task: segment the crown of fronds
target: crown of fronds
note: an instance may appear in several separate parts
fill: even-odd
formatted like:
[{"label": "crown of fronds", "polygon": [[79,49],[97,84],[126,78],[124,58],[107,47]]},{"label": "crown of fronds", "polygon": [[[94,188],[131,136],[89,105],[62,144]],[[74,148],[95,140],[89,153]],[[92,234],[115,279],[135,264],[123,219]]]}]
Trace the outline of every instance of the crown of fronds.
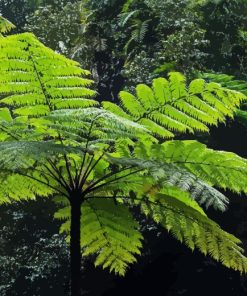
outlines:
[{"label": "crown of fronds", "polygon": [[208,125],[217,125],[218,122],[223,122],[226,116],[233,117],[234,110],[245,98],[244,94],[224,88],[219,84],[213,82],[207,83],[202,79],[194,79],[187,88],[185,78],[181,73],[174,72],[169,74],[169,79],[161,78],[154,79],[151,87],[144,84],[139,84],[136,88],[136,94],[134,95],[125,91],[121,91],[119,95],[121,103],[121,107],[109,102],[103,102],[103,107],[123,117],[128,118],[145,126],[155,135],[162,138],[170,138],[174,137],[176,133],[183,133],[199,131],[208,132]]},{"label": "crown of fronds", "polygon": [[232,153],[216,152],[195,141],[169,141],[160,145],[154,137],[150,141],[144,140],[143,134],[150,140],[149,132],[160,138],[174,137],[176,133],[208,131],[207,125],[215,125],[220,121],[224,121],[226,116],[232,116],[237,106],[245,99],[245,95],[225,88],[216,83],[207,83],[201,79],[194,80],[187,86],[184,77],[178,73],[171,73],[168,80],[161,78],[155,79],[151,88],[143,84],[136,87],[136,96],[126,92],[120,92],[121,107],[108,102],[103,102],[104,110],[93,98],[95,91],[91,89],[92,80],[88,79],[89,72],[81,69],[78,64],[54,52],[40,43],[32,34],[19,34],[0,39],[0,184],[1,203],[52,195],[63,206],[56,214],[57,218],[66,220],[60,230],[68,232],[70,225],[70,203],[72,193],[79,192],[83,195],[81,230],[84,255],[96,254],[96,265],[101,265],[123,275],[129,263],[135,262],[135,255],[140,254],[142,237],[139,227],[128,208],[138,204],[144,213],[160,223],[178,239],[188,245],[192,249],[197,248],[229,267],[246,272],[246,260],[239,245],[239,240],[220,229],[218,225],[208,219],[200,205],[213,206],[217,209],[224,210],[228,201],[225,196],[212,187],[228,188],[236,192],[246,192],[246,161]]}]

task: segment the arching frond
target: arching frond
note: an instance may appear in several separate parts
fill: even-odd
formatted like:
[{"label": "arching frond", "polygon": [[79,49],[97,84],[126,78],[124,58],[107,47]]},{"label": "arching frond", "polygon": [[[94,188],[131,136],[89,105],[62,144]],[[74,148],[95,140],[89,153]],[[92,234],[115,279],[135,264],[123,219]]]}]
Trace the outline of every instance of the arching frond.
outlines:
[{"label": "arching frond", "polygon": [[[125,138],[135,138],[143,133],[148,133],[148,130],[141,125],[125,118],[119,116],[107,110],[99,108],[84,108],[82,109],[73,110],[65,109],[61,110],[52,112],[46,118],[56,123],[55,128],[59,130],[63,134],[64,130],[72,129],[73,133],[80,135],[80,141],[83,141],[83,137],[85,141],[91,140],[91,142],[96,143],[98,140],[102,142],[107,141],[116,140],[122,137]],[[66,133],[67,139],[70,135],[70,133]]]},{"label": "arching frond", "polygon": [[164,193],[160,193],[155,196],[146,198],[146,200],[140,202],[140,206],[145,214],[153,218],[155,222],[159,223],[165,228],[177,239],[182,243],[185,243],[189,248],[193,250],[196,248],[200,250],[204,255],[209,255],[227,267],[238,270],[242,273],[247,272],[247,259],[243,254],[243,249],[238,245],[241,243],[239,239],[224,231],[214,222],[191,207],[188,206],[182,202]]},{"label": "arching frond", "polygon": [[1,33],[3,33],[3,34],[8,32],[15,28],[15,26],[9,21],[0,15],[0,36],[1,38]]},{"label": "arching frond", "polygon": [[[237,79],[233,76],[225,74],[217,73],[203,73],[202,77],[211,81],[218,82],[222,84],[223,86],[228,88],[242,93],[247,96],[247,82],[243,80],[239,80]],[[241,123],[245,126],[247,126],[247,119],[246,104],[242,104],[244,105],[242,106],[243,110],[238,109],[235,113],[235,119]]]},{"label": "arching frond", "polygon": [[151,89],[148,85],[141,84],[136,87],[136,95],[123,91],[119,94],[121,102],[122,108],[114,106],[113,103],[103,102],[103,107],[124,117],[130,118],[134,121],[146,126],[154,135],[164,138],[170,138],[174,137],[175,133],[183,133],[199,131],[208,132],[208,125],[217,125],[218,122],[223,122],[226,116],[232,117],[235,110],[239,105],[241,101],[246,99],[244,94],[221,87],[218,83],[207,83],[202,79],[194,79],[187,88],[185,78],[179,73],[174,72],[170,73],[169,80],[162,78],[154,79]]},{"label": "arching frond", "polygon": [[206,79],[213,82],[219,83],[223,86],[233,90],[238,91],[244,94],[245,95],[247,95],[247,82],[243,80],[236,79],[234,76],[220,73],[203,73],[202,76],[202,78]]},{"label": "arching frond", "polygon": [[39,141],[35,142],[25,141],[8,141],[4,142],[0,142],[0,148],[1,152],[0,159],[0,169],[3,170],[14,171],[22,169],[32,168],[36,162],[41,163],[46,162],[49,157],[55,156],[57,157],[66,153],[75,153],[79,154],[83,152],[75,147],[71,147],[60,144],[56,144],[51,142],[44,141],[44,142]]},{"label": "arching frond", "polygon": [[81,69],[77,63],[58,54],[46,47],[35,38],[32,34],[24,33],[0,39],[0,93],[3,97],[1,100],[1,105],[10,106],[15,116],[38,117],[49,114],[50,111],[67,108],[81,108],[98,105],[92,98],[96,92],[87,87],[92,86],[93,81],[84,77],[90,74],[89,72]]},{"label": "arching frond", "polygon": [[[54,192],[52,188],[33,179],[26,176],[21,175],[17,173],[8,174],[0,173],[0,204],[6,203],[10,203],[14,201],[31,200],[35,200],[37,196],[44,197],[51,196]],[[41,176],[42,175],[37,176],[34,172],[30,177],[38,177],[39,180],[43,180],[44,184],[47,181],[46,178]],[[53,184],[51,181],[50,179],[50,183]]]},{"label": "arching frond", "polygon": [[[190,194],[190,199],[193,199],[201,205],[203,205],[207,208],[211,206],[215,208],[216,210],[225,211],[229,201],[226,196],[214,188],[202,178],[200,178],[196,175],[188,170],[184,167],[181,167],[174,163],[166,163],[162,157],[162,150],[160,157],[155,159],[155,154],[152,155],[151,149],[142,147],[140,152],[140,145],[137,144],[134,151],[135,155],[133,159],[131,156],[116,157],[110,156],[109,161],[115,164],[132,167],[136,169],[139,168],[145,170],[140,173],[138,183],[141,183],[140,188],[135,184],[133,189],[128,185],[127,189],[135,191],[133,192],[142,192],[143,188],[142,187],[149,183],[158,191],[162,188],[170,189],[175,187]],[[147,181],[142,173],[146,171],[147,176],[152,178],[151,180]],[[130,179],[128,183],[132,183]]]},{"label": "arching frond", "polygon": [[[83,254],[86,256],[93,254],[97,255],[96,256],[95,266],[101,265],[105,268],[108,268],[118,274],[124,275],[129,264],[130,264],[136,261],[135,255],[140,254],[142,235],[138,230],[139,226],[126,207],[122,204],[115,204],[113,200],[99,199],[90,199],[83,204],[82,209],[81,231]],[[58,211],[55,216],[58,219],[70,219],[70,208],[68,207]],[[69,231],[69,222],[67,221],[65,225],[62,226],[61,231]]]},{"label": "arching frond", "polygon": [[221,188],[231,190],[238,193],[243,192],[247,192],[246,184],[247,170],[247,161],[234,153],[221,151],[216,151],[208,148],[203,144],[196,141],[169,141],[158,146],[154,143],[153,148],[151,153],[154,154],[154,158],[156,158],[163,162],[168,163],[175,164],[179,167],[183,168],[195,175],[197,177],[205,181],[209,184]]}]

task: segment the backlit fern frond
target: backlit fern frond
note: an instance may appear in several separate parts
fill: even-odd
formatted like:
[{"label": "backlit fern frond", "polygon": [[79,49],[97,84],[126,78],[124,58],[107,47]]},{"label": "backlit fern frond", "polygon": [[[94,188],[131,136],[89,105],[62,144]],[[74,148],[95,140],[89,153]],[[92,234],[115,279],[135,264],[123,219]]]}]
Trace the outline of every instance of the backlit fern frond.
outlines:
[{"label": "backlit fern frond", "polygon": [[[190,199],[197,201],[201,205],[203,205],[207,208],[211,206],[215,208],[216,210],[225,211],[229,201],[227,197],[202,179],[186,169],[175,164],[171,163],[165,163],[162,158],[158,159],[153,159],[148,155],[148,151],[146,151],[145,159],[124,157],[120,158],[110,158],[110,161],[115,164],[119,164],[132,167],[145,169],[152,178],[147,179],[142,173],[137,179],[138,185],[134,182],[132,191],[142,192],[143,188],[149,186],[155,188],[156,192],[162,188],[173,189],[174,187],[180,190],[180,196],[182,192],[190,194]],[[126,188],[127,190],[131,188],[129,184]],[[129,182],[131,185],[131,180]],[[137,144],[136,148],[138,148]]]},{"label": "backlit fern frond", "polygon": [[154,219],[154,221],[160,224],[165,228],[177,239],[182,243],[186,244],[189,248],[193,250],[196,248],[200,250],[204,255],[209,255],[229,268],[229,267],[244,273],[247,271],[247,260],[243,253],[243,249],[239,245],[241,242],[234,236],[224,231],[214,222],[198,211],[187,205],[165,192],[152,197],[147,197],[142,201],[140,201],[140,205],[144,213]]},{"label": "backlit fern frond", "polygon": [[168,141],[159,146],[155,144],[152,147],[151,151],[155,158],[163,162],[174,164],[181,168],[185,169],[210,185],[225,189],[229,189],[238,193],[243,192],[247,192],[246,182],[247,172],[247,161],[234,153],[222,151],[216,151],[208,148],[203,144],[196,141]]},{"label": "backlit fern frond", "polygon": [[232,117],[235,110],[241,101],[245,100],[245,96],[241,93],[221,87],[218,83],[207,83],[202,79],[195,79],[187,86],[184,76],[179,73],[174,72],[170,73],[169,80],[162,78],[153,79],[152,87],[142,84],[137,86],[135,95],[125,91],[120,92],[119,96],[121,103],[121,108],[109,102],[103,102],[103,107],[121,116],[128,118],[145,126],[156,136],[164,138],[171,138],[175,136],[175,133],[182,133],[200,131],[208,131],[207,125],[217,125],[218,122],[223,122],[226,116]]},{"label": "backlit fern frond", "polygon": [[[17,173],[14,173],[7,175],[3,173],[0,174],[0,203],[10,203],[14,201],[18,202],[24,200],[34,200],[38,196],[42,197],[46,197],[51,196],[55,191],[48,187],[44,184],[41,184],[40,182],[29,177],[25,176],[24,170],[21,175]],[[39,178],[39,180],[43,180],[45,183],[46,179],[45,178],[32,172],[31,177],[35,178],[35,176]]]},{"label": "backlit fern frond", "polygon": [[[127,207],[122,204],[115,204],[113,200],[101,200],[100,197],[97,199],[90,199],[82,205],[81,237],[83,252],[84,256],[96,254],[95,266],[101,265],[105,268],[109,268],[110,270],[121,275],[124,275],[129,264],[136,261],[135,255],[139,255],[141,246],[142,235],[138,230],[139,226],[137,222],[134,220]],[[70,219],[70,206],[57,212],[55,217],[61,219]],[[69,222],[68,222],[60,229],[63,231],[69,231]]]},{"label": "backlit fern frond", "polygon": [[234,76],[220,73],[204,73],[200,76],[203,78],[213,82],[219,83],[224,87],[228,87],[226,88],[241,92],[245,95],[247,95],[247,82],[243,80],[236,79]]},{"label": "backlit fern frond", "polygon": [[9,106],[15,116],[38,117],[49,114],[50,111],[68,108],[81,108],[98,105],[96,101],[92,99],[96,92],[87,87],[92,86],[93,81],[84,77],[90,74],[89,72],[81,69],[77,63],[58,54],[46,47],[35,38],[32,34],[26,33],[15,35],[0,39],[0,95],[4,97],[1,100],[1,105]]},{"label": "backlit fern frond", "polygon": [[9,21],[0,15],[0,36],[1,38],[1,33],[3,33],[3,34],[8,32],[15,28],[15,26]]},{"label": "backlit fern frond", "polygon": [[[212,73],[203,73],[202,77],[211,81],[218,82],[222,84],[223,86],[228,88],[242,93],[247,96],[247,82],[243,80],[239,80],[235,78],[236,77],[230,75],[217,73],[218,74]],[[235,119],[244,125],[247,126],[247,108],[246,104],[242,104],[241,107],[242,110],[236,110],[235,115]]]},{"label": "backlit fern frond", "polygon": [[107,110],[100,108],[92,108],[86,108],[74,110],[65,109],[57,111],[52,112],[46,118],[53,122],[56,125],[49,125],[58,131],[59,131],[62,136],[66,132],[67,132],[65,136],[69,138],[71,134],[75,139],[77,135],[79,144],[86,141],[89,148],[92,144],[101,143],[115,141],[120,138],[136,138],[143,133],[148,133],[148,130],[139,124],[125,118],[119,116]]}]

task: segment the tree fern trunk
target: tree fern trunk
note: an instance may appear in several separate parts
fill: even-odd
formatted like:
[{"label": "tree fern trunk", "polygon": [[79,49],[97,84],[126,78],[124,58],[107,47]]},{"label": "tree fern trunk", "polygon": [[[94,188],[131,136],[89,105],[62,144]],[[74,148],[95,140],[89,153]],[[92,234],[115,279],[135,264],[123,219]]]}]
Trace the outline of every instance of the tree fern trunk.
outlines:
[{"label": "tree fern trunk", "polygon": [[71,274],[71,296],[81,296],[81,291],[80,287],[81,283],[81,258],[82,260],[80,241],[80,230],[81,208],[81,204],[79,200],[79,198],[73,197],[73,201],[71,203],[71,223],[70,234],[71,238],[70,245],[70,252]]}]

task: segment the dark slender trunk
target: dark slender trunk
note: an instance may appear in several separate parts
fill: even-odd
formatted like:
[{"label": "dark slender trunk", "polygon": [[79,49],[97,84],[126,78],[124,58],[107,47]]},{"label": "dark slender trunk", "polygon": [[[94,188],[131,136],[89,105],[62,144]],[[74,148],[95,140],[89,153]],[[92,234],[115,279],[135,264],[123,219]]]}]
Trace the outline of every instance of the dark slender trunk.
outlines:
[{"label": "dark slender trunk", "polygon": [[81,296],[80,286],[81,282],[81,261],[82,257],[81,253],[80,236],[80,230],[81,208],[81,203],[79,202],[79,198],[77,198],[73,197],[73,201],[71,203],[71,223],[70,234],[71,238],[70,243],[70,253],[71,275],[71,296]]}]

